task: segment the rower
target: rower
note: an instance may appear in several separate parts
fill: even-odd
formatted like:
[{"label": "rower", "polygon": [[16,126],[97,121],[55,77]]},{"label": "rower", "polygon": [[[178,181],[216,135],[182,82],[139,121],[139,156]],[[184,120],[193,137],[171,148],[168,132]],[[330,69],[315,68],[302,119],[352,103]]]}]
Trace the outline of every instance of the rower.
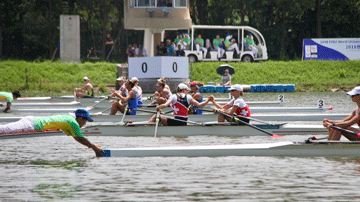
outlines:
[{"label": "rower", "polygon": [[[220,105],[214,101],[211,102],[216,106],[216,107],[220,109],[220,111],[227,114],[231,116],[235,115],[233,114],[235,113],[238,118],[243,116],[244,117],[250,117],[250,110],[248,106],[242,97],[244,95],[242,86],[238,84],[237,84],[230,87],[231,96],[235,97],[230,101],[230,102],[223,106]],[[225,116],[219,113],[218,118],[218,122],[225,122],[225,118],[228,122],[232,122],[231,118]],[[249,123],[249,119],[244,118],[240,119],[245,122]]]},{"label": "rower", "polygon": [[162,104],[166,103],[166,101],[170,98],[172,94],[164,81],[160,80],[159,79],[156,85],[157,91],[161,92],[159,93],[155,92],[155,96],[160,96],[157,99],[150,103],[150,105],[159,104],[159,105]]},{"label": "rower", "polygon": [[[190,82],[190,87],[192,94],[191,96],[198,102],[200,103],[203,102],[203,97],[199,91],[198,91],[200,87],[201,87],[205,84],[198,81],[193,81],[195,82]],[[199,109],[195,106],[190,106],[189,110],[189,114],[203,115],[202,114],[202,110],[197,110]]]},{"label": "rower", "polygon": [[28,116],[20,119],[19,121],[3,125],[0,125],[0,134],[16,133],[21,132],[41,131],[46,130],[62,130],[66,134],[73,137],[79,143],[93,149],[97,156],[102,156],[103,150],[97,145],[93,144],[83,136],[80,128],[85,125],[87,121],[91,122],[93,121],[90,117],[89,112],[85,109],[79,108],[73,114],[65,115],[57,115],[46,117],[38,117]]},{"label": "rower", "polygon": [[128,110],[126,113],[126,115],[136,115],[136,110],[138,106],[137,96],[137,92],[138,93],[136,88],[134,88],[135,84],[132,81],[128,80],[127,80],[125,84],[125,88],[126,88],[128,92],[126,96],[127,97],[122,96],[121,94],[117,94],[119,97],[124,103],[118,102],[120,101],[115,101],[113,102],[110,115],[115,115],[118,110],[120,110],[121,114],[125,112],[125,108],[128,104]]},{"label": "rower", "polygon": [[[85,84],[83,88],[75,88],[74,91],[77,92],[76,95],[76,97],[87,98],[92,98],[94,97],[94,93],[93,86],[94,85],[90,84],[90,77],[87,77],[87,76],[83,78],[83,80]],[[87,92],[87,95],[84,95],[85,92]]]},{"label": "rower", "polygon": [[126,91],[127,91],[125,87],[126,77],[122,76],[116,79],[120,87],[118,91],[117,92],[114,88],[113,93],[111,96],[117,96],[114,94],[120,94],[124,96],[126,96]]},{"label": "rower", "polygon": [[[166,102],[166,103],[160,105],[155,109],[158,111],[167,107],[171,104],[174,111],[175,119],[166,118],[162,116],[159,117],[161,123],[166,126],[180,126],[187,125],[188,113],[188,108],[190,104],[191,104],[199,108],[201,108],[205,106],[211,101],[214,99],[214,95],[210,95],[207,100],[201,103],[198,102],[188,94],[189,89],[187,85],[183,83],[180,83],[177,88],[177,94],[173,94]],[[156,120],[156,115],[153,115],[149,121],[149,123],[157,121]],[[182,120],[183,121],[178,121],[178,120]]]},{"label": "rower", "polygon": [[137,89],[137,93],[138,105],[142,106],[143,105],[142,98],[142,92],[143,92],[141,87],[137,84],[139,84],[139,79],[136,77],[134,77],[130,80],[136,85],[133,87]]},{"label": "rower", "polygon": [[[9,112],[8,111],[11,107],[13,100],[15,100],[19,97],[21,97],[20,92],[16,90],[11,93],[4,92],[0,92],[0,99],[3,100],[7,100],[6,108],[5,108],[3,112],[5,113]],[[0,107],[3,107],[3,105],[4,104],[0,103]]]},{"label": "rower", "polygon": [[[332,121],[334,120],[324,119],[323,122],[323,126],[329,128],[330,126],[334,126],[359,133],[360,131],[360,130],[353,128],[352,125],[356,124],[360,126],[360,111],[359,113],[360,105],[360,86],[357,86],[347,93],[347,95],[351,96],[352,101],[356,103],[358,107],[353,111],[351,115],[342,120]],[[360,139],[358,136],[352,135],[346,132],[338,130],[332,129],[328,129],[329,135],[328,140],[340,140],[342,135],[351,141],[360,141]]]}]

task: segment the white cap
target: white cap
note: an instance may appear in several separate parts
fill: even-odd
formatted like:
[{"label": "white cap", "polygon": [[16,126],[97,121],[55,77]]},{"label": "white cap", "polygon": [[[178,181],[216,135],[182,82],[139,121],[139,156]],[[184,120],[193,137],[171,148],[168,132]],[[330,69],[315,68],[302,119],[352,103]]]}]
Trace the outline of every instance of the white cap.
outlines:
[{"label": "white cap", "polygon": [[353,88],[351,91],[347,92],[348,93],[346,94],[351,96],[360,94],[360,86],[356,86],[358,87]]},{"label": "white cap", "polygon": [[86,76],[82,78],[84,79],[82,80],[88,80],[89,81],[91,79]]},{"label": "white cap", "polygon": [[138,81],[140,80],[136,77],[132,77],[132,79],[130,80]]},{"label": "white cap", "polygon": [[190,90],[188,86],[186,84],[182,83],[181,82],[178,86],[178,89],[181,90],[185,89]]},{"label": "white cap", "polygon": [[243,91],[243,87],[241,85],[237,84],[233,85],[232,85],[229,90],[229,91],[234,90],[243,92],[241,91]]},{"label": "white cap", "polygon": [[123,77],[120,77],[115,80],[119,81],[125,81]]}]

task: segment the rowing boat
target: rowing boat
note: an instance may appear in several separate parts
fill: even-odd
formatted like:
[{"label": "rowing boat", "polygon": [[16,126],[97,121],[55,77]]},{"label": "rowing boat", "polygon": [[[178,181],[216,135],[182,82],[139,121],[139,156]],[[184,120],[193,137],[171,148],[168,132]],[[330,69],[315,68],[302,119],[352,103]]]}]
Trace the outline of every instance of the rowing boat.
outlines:
[{"label": "rowing boat", "polygon": [[208,157],[231,156],[277,156],[300,157],[360,157],[360,142],[338,141],[314,141],[309,143],[301,142],[281,142],[257,144],[218,145],[204,146],[185,146],[163,147],[128,148],[118,149],[105,149],[104,157],[149,157],[153,156],[170,157],[174,156],[179,157]]},{"label": "rowing boat", "polygon": [[54,102],[40,103],[36,102],[26,103],[13,103],[12,106],[15,107],[19,108],[28,107],[36,107],[40,108],[47,107],[63,107],[76,106],[80,106],[81,104],[82,103],[75,101],[71,101],[73,102]]},{"label": "rowing boat", "polygon": [[[341,114],[324,113],[320,114],[254,114],[250,117],[257,119],[265,121],[321,121],[326,118],[332,120],[342,120],[346,118],[349,114]],[[92,113],[90,115],[94,122],[116,122],[120,121],[123,115],[118,115],[100,114]],[[202,115],[189,115],[189,120],[193,121],[204,122],[213,121],[217,120],[218,115],[213,113],[205,113]],[[140,114],[136,115],[129,115],[125,116],[124,121],[126,122],[130,121],[135,122],[144,121],[148,121],[153,114]],[[0,117],[0,122],[14,122],[19,120],[23,117],[19,116],[9,116]]]},{"label": "rowing boat", "polygon": [[27,101],[25,102],[32,101],[43,101],[52,100],[52,97],[20,97],[15,100],[14,101],[14,102],[21,101]]},{"label": "rowing boat", "polygon": [[[332,109],[327,108],[309,107],[251,107],[250,109],[252,113],[300,113],[313,112],[311,113],[320,112],[325,112]],[[18,108],[16,109],[12,109],[8,112],[17,113],[61,113],[72,112],[76,110],[78,108],[48,108],[50,109],[44,108],[43,109],[37,108],[32,109],[30,108]],[[87,108],[87,109],[92,111],[93,112],[98,112],[102,110],[104,108],[99,108],[95,107],[93,110],[91,106],[87,107],[84,107],[83,105],[83,108]]]},{"label": "rowing boat", "polygon": [[[178,137],[215,135],[218,136],[254,136],[265,135],[264,133],[247,126],[241,126],[226,122],[225,123],[213,122],[206,122],[201,125],[174,126],[158,126],[158,136],[180,136]],[[87,123],[82,129],[83,134],[88,135],[113,136],[154,136],[154,123],[141,122],[127,123],[126,124],[118,122],[104,122],[100,123]],[[327,134],[327,129],[320,125],[295,125],[285,124],[287,125],[279,124],[268,125],[262,124],[252,124],[255,126],[270,133],[282,135],[297,135],[320,134]]]}]

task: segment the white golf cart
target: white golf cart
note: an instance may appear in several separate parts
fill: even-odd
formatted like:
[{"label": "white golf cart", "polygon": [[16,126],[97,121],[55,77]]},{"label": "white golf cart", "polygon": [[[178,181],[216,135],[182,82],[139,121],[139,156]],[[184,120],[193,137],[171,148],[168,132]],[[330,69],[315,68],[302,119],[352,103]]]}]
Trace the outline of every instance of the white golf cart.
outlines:
[{"label": "white golf cart", "polygon": [[[211,30],[209,29],[220,30],[224,30],[231,31],[235,37],[237,35],[237,42],[240,53],[239,56],[235,50],[230,51],[226,50],[224,56],[220,59],[218,59],[218,52],[210,49],[205,57],[203,57],[203,51],[197,52],[194,46],[192,44],[190,50],[185,50],[185,56],[189,57],[189,62],[206,61],[241,61],[248,62],[266,60],[268,59],[267,49],[264,37],[262,35],[259,31],[254,28],[247,26],[222,26],[200,25],[192,25],[191,32],[191,38],[193,42],[196,37],[197,39],[197,34],[195,34],[195,30],[198,29]],[[256,56],[255,56],[253,51],[248,48],[244,42],[244,38],[250,34],[251,34],[255,43],[255,47],[259,50]],[[210,37],[210,43],[212,40],[215,36]],[[204,41],[208,38],[207,36],[203,37]],[[226,38],[223,35],[222,38]]]}]

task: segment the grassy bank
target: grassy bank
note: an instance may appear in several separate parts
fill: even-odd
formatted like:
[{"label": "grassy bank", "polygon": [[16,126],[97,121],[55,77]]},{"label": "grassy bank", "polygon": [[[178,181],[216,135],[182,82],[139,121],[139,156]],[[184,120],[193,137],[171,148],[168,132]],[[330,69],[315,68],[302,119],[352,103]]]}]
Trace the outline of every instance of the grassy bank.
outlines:
[{"label": "grassy bank", "polygon": [[[114,84],[117,75],[115,63],[94,63],[72,64],[46,61],[40,63],[36,62],[14,61],[2,61],[0,64],[0,91],[10,91],[18,89],[22,90],[23,94],[27,96],[69,94],[74,88],[83,86],[82,78],[90,75],[92,84],[97,85],[96,92],[100,89],[107,91],[106,84]],[[226,63],[234,67],[235,73],[232,77],[233,83],[246,84],[296,84],[296,91],[315,91],[319,92],[328,91],[333,88],[343,88],[348,89],[360,84],[360,61],[335,62],[333,61],[292,61],[288,62],[274,61],[268,61],[256,63],[244,63],[240,62],[232,63]],[[201,62],[192,64],[193,70],[193,80],[198,80],[205,83],[217,81],[219,84],[221,76],[216,73],[216,68],[220,66],[224,62]]]},{"label": "grassy bank", "polygon": [[[348,89],[358,85],[360,85],[360,61],[348,61],[344,62],[340,61],[291,61],[287,62],[277,61],[264,61],[266,62],[252,63],[244,63],[240,62],[226,63],[234,67],[235,73],[232,77],[232,83],[247,84],[296,84],[296,91],[309,91],[320,92],[329,91],[333,88],[343,88]],[[215,81],[220,82],[221,76],[216,73],[216,68],[220,66],[224,62],[208,62],[206,63],[197,63],[193,64],[193,80],[198,80],[206,83]]]}]

